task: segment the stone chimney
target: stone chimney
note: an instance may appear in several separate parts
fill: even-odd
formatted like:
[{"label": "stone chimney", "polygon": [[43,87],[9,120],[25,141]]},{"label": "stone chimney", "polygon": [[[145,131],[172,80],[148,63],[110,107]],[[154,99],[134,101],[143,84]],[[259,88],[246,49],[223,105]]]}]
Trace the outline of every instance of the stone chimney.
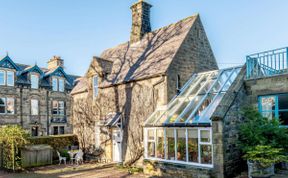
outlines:
[{"label": "stone chimney", "polygon": [[132,29],[130,37],[130,42],[133,43],[140,41],[145,34],[149,32],[151,32],[150,15],[150,9],[152,6],[143,0],[139,0],[139,1],[131,6],[132,14]]},{"label": "stone chimney", "polygon": [[64,60],[60,58],[62,57],[59,56],[53,56],[52,59],[51,58],[48,62],[48,69],[51,70],[49,69],[54,69],[60,66],[63,68],[64,68]]}]

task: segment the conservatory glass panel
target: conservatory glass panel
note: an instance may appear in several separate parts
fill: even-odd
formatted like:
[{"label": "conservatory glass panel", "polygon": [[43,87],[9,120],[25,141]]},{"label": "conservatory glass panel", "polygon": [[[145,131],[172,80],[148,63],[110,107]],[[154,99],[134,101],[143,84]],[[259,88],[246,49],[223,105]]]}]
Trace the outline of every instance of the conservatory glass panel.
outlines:
[{"label": "conservatory glass panel", "polygon": [[162,129],[158,129],[157,132],[157,138],[156,153],[156,157],[159,158],[164,159],[165,157],[165,152],[164,148],[165,150],[164,141],[164,130]]},{"label": "conservatory glass panel", "polygon": [[168,160],[175,160],[175,142],[174,129],[167,129],[166,132],[166,136],[167,152],[167,156]]},{"label": "conservatory glass panel", "polygon": [[188,129],[188,160],[189,162],[193,162],[197,163],[199,162],[198,159],[198,129]]},{"label": "conservatory glass panel", "polygon": [[200,139],[201,143],[210,143],[211,139],[210,141],[210,130],[200,130]]},{"label": "conservatory glass panel", "polygon": [[210,122],[210,119],[212,115],[216,109],[216,108],[219,104],[223,97],[225,93],[219,93],[213,100],[213,102],[208,106],[203,114],[202,116],[201,114],[201,120],[198,121],[202,123]]},{"label": "conservatory glass panel", "polygon": [[201,164],[212,164],[212,146],[210,145],[202,145],[200,146],[201,158]]},{"label": "conservatory glass panel", "polygon": [[185,135],[186,130],[184,129],[177,129],[177,156],[177,160],[182,161],[186,161],[186,133]]},{"label": "conservatory glass panel", "polygon": [[155,157],[155,129],[149,129],[148,132],[148,145],[147,143],[148,147],[148,157]]},{"label": "conservatory glass panel", "polygon": [[198,96],[190,103],[191,104],[187,106],[184,111],[181,115],[179,119],[179,122],[185,122],[191,113],[192,111],[193,113],[193,111],[202,99],[205,96],[201,95],[199,96]]}]

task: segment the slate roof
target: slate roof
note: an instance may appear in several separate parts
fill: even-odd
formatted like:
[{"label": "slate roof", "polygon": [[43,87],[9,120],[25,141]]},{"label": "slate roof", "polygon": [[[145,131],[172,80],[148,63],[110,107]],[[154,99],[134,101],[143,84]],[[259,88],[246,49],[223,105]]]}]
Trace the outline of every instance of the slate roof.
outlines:
[{"label": "slate roof", "polygon": [[75,94],[86,92],[88,91],[88,82],[86,78],[84,77],[80,78],[79,78],[75,80],[76,85],[71,92],[72,95]]},{"label": "slate roof", "polygon": [[103,83],[98,86],[103,87],[108,87],[112,85],[124,83],[132,81],[139,80],[165,74],[168,68],[177,52],[194,23],[198,16],[198,14],[182,20],[174,24],[167,26],[146,34],[141,41],[131,44],[128,42],[125,43],[110,49],[105,50],[100,57],[107,60],[113,62],[111,73]]},{"label": "slate roof", "polygon": [[[25,73],[30,72],[30,70],[37,66],[38,67],[37,65],[32,65],[34,66],[24,64],[14,63],[10,57],[8,56],[3,57],[5,58],[0,59],[0,62],[9,58],[10,62],[17,66],[17,70],[18,69],[20,70],[16,72],[17,76],[16,83],[19,84],[26,85],[30,85],[30,81]],[[40,70],[44,73],[42,73],[43,75],[39,82],[40,82],[40,86],[45,87],[50,87],[51,85],[48,79],[50,74],[54,73],[58,68],[52,69],[50,70],[46,68],[40,68]],[[71,90],[73,89],[74,83],[77,78],[79,78],[79,76],[66,74],[64,71],[63,71],[68,79],[68,83],[66,82],[65,88]]]}]

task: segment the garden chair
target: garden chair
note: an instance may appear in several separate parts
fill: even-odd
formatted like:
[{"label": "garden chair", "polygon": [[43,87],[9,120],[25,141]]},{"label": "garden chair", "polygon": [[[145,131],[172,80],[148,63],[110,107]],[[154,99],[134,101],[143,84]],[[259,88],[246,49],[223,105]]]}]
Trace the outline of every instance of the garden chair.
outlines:
[{"label": "garden chair", "polygon": [[59,159],[59,165],[60,165],[62,161],[63,159],[63,161],[66,166],[66,157],[62,157],[58,151],[57,150],[57,154]]},{"label": "garden chair", "polygon": [[76,161],[75,154],[75,153],[68,151],[68,153],[70,157],[70,163],[73,164],[73,160],[75,162]]},{"label": "garden chair", "polygon": [[75,161],[78,166],[80,162],[81,163],[83,164],[83,156],[84,154],[82,150],[79,150],[75,157]]}]

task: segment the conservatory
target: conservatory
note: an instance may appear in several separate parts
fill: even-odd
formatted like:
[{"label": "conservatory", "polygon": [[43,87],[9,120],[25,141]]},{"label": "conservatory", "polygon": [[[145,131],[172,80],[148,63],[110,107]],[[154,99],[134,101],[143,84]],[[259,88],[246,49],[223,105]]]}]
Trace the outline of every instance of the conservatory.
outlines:
[{"label": "conservatory", "polygon": [[183,87],[178,95],[174,97],[165,109],[158,109],[148,118],[144,125],[144,143],[145,151],[144,155],[145,159],[160,161],[171,163],[175,163],[192,165],[211,168],[213,167],[213,155],[212,132],[212,123],[210,119],[223,97],[239,74],[241,67],[231,68],[194,74]]}]

